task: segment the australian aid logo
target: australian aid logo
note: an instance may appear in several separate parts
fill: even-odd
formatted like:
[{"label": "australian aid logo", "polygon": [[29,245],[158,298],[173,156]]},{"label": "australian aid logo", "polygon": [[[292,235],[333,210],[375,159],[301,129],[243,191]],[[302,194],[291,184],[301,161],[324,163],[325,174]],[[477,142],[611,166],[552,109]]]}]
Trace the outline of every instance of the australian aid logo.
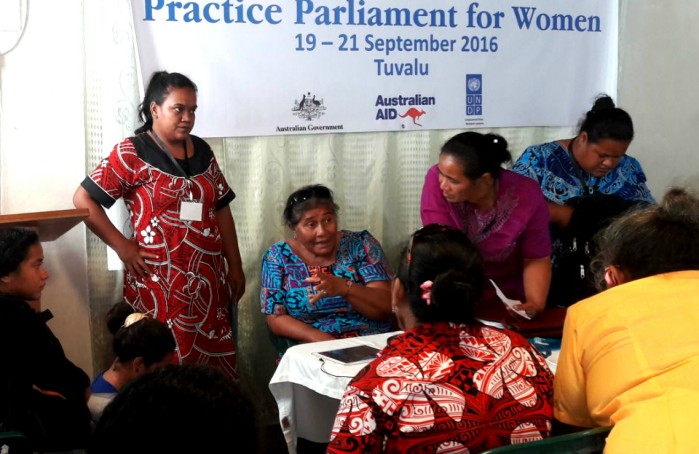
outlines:
[{"label": "australian aid logo", "polygon": [[425,117],[427,117],[431,106],[435,106],[436,102],[435,97],[427,96],[420,94],[406,96],[402,95],[394,96],[388,96],[378,95],[375,104],[377,108],[375,120],[380,121],[394,121],[399,120],[402,122],[401,127],[405,128],[407,124],[421,127]]}]

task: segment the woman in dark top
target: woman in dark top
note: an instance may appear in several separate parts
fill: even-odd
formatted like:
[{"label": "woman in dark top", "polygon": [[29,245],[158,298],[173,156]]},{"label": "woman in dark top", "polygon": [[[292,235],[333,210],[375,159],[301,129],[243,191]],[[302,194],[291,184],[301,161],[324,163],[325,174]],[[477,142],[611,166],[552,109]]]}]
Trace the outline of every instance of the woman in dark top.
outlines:
[{"label": "woman in dark top", "polygon": [[87,404],[90,383],[87,374],[67,359],[60,343],[42,318],[26,301],[39,300],[49,275],[43,265],[43,251],[36,232],[22,228],[0,230],[0,359],[3,371],[0,375],[0,425],[2,430],[21,431],[29,440],[34,451],[61,451],[84,448],[90,433],[90,416]]}]

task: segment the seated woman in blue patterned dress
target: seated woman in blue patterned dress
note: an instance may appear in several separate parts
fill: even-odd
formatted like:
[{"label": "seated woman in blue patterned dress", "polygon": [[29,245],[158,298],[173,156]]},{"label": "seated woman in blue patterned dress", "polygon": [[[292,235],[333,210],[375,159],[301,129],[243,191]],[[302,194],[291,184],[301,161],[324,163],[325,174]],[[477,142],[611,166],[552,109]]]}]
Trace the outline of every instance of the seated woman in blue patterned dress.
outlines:
[{"label": "seated woman in blue patterned dress", "polygon": [[[380,243],[367,231],[355,232],[338,229],[337,220],[338,207],[329,188],[322,185],[310,185],[293,192],[288,198],[282,219],[294,237],[273,244],[263,256],[262,267],[261,310],[266,316],[269,329],[273,335],[289,341],[286,345],[387,332],[392,328],[390,285],[392,273]],[[277,345],[280,355],[285,351],[284,346]]]},{"label": "seated woman in blue patterned dress", "polygon": [[[598,97],[581,122],[578,133],[574,138],[530,146],[525,150],[512,167],[513,171],[532,178],[538,182],[548,203],[550,213],[553,275],[549,301],[555,300],[558,305],[568,305],[594,293],[594,283],[588,279],[587,259],[593,254],[591,239],[597,231],[609,224],[612,218],[634,206],[655,202],[646,184],[646,176],[639,162],[626,153],[634,135],[633,123],[629,114],[616,106],[609,96],[603,95]],[[578,251],[585,255],[584,262],[572,264],[571,272],[582,280],[579,285],[557,274],[557,270],[564,268],[563,256]],[[570,289],[580,288],[579,295]]]}]

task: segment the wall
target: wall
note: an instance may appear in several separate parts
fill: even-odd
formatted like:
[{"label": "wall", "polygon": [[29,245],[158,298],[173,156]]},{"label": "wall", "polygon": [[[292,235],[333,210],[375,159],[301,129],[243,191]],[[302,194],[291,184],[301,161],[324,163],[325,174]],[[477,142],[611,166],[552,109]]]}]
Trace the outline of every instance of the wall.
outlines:
[{"label": "wall", "polygon": [[629,154],[639,159],[648,177],[651,190],[658,200],[671,184],[690,184],[698,188],[699,176],[699,157],[693,133],[699,126],[699,100],[697,96],[697,74],[699,70],[699,13],[699,3],[691,1],[667,2],[658,2],[650,0],[623,0],[621,9],[620,66],[618,105],[629,111],[635,123],[636,137],[629,149]]},{"label": "wall", "polygon": [[[72,208],[71,195],[85,174],[85,151],[83,74],[82,3],[78,0],[55,2],[48,0],[29,1],[29,15],[26,30],[18,46],[0,59],[0,210],[2,214]],[[620,48],[620,71],[618,104],[631,112],[637,127],[637,135],[629,152],[639,159],[647,172],[651,189],[659,197],[670,184],[699,179],[699,162],[690,133],[699,123],[699,103],[695,102],[695,76],[699,62],[695,57],[699,48],[699,28],[691,26],[699,20],[699,4],[692,2],[657,2],[650,0],[622,0]],[[92,374],[86,276],[85,228],[80,225],[55,242],[44,244],[51,279],[44,293],[43,304],[56,315],[49,325],[60,338],[69,357]]]},{"label": "wall", "polygon": [[[73,208],[72,195],[85,174],[85,153],[83,72],[82,2],[78,0],[63,1],[37,0],[28,3],[28,18],[23,36],[15,48],[0,58],[0,213],[5,214]],[[91,374],[92,364],[87,298],[85,238],[84,227],[78,226],[54,242],[43,243],[47,269],[51,275],[42,297],[42,307],[50,309],[55,317],[48,325],[60,339],[69,358]]]}]

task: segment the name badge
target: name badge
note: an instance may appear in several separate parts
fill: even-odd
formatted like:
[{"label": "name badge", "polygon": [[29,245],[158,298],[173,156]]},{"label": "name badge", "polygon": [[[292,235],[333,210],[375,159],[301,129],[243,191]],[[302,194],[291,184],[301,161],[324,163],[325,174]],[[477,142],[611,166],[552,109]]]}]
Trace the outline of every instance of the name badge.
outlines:
[{"label": "name badge", "polygon": [[203,204],[200,202],[188,201],[184,200],[181,202],[180,215],[180,220],[198,221],[202,221]]}]

